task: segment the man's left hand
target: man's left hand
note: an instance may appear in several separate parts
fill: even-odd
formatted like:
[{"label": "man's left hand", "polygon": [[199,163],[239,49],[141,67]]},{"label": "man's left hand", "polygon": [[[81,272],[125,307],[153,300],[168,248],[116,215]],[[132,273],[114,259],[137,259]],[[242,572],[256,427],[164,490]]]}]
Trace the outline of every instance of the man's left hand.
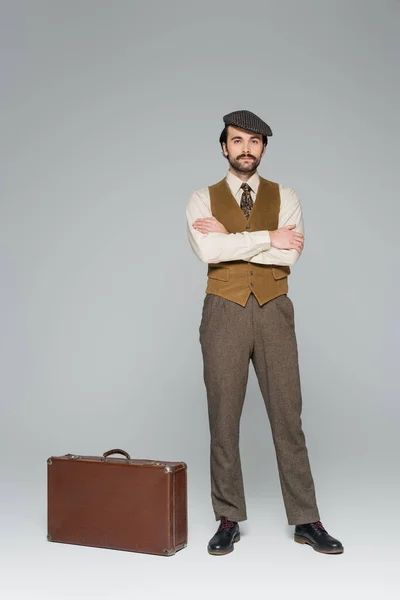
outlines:
[{"label": "man's left hand", "polygon": [[220,233],[229,234],[229,233],[226,229],[223,224],[218,221],[215,217],[211,217],[207,218],[200,218],[195,220],[192,225],[195,229],[201,233],[207,234],[211,232],[216,232]]}]

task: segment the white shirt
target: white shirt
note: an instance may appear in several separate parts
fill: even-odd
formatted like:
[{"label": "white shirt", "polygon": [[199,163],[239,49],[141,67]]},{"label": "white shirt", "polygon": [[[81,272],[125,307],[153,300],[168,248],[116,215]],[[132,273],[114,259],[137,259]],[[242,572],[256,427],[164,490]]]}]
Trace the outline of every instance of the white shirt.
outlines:
[{"label": "white shirt", "polygon": [[[192,227],[195,219],[212,217],[208,186],[192,193],[186,205],[187,233],[192,249],[200,260],[205,263],[217,263],[226,261],[243,260],[266,265],[284,265],[291,266],[297,261],[300,255],[296,250],[282,250],[271,247],[269,231],[257,231],[225,234],[216,232],[202,234]],[[292,230],[304,234],[304,226],[299,198],[292,188],[279,184],[281,203],[278,224],[278,229],[288,225],[295,224],[296,228]],[[229,170],[226,177],[227,183],[239,206],[243,191],[241,187],[243,181]],[[251,189],[251,196],[255,204],[260,180],[256,171],[247,182]]]}]

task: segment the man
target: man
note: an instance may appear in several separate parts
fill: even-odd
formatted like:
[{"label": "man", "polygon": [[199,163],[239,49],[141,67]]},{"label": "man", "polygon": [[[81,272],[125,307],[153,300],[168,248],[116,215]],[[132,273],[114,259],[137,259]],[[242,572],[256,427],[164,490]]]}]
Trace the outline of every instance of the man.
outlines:
[{"label": "man", "polygon": [[217,183],[193,193],[187,204],[188,237],[192,248],[201,261],[208,264],[208,281],[199,332],[204,365],[204,378],[207,395],[211,445],[210,449],[211,495],[215,517],[220,523],[217,531],[208,543],[208,552],[216,556],[230,553],[240,538],[239,522],[247,519],[239,449],[239,427],[248,378],[249,361],[253,363],[270,422],[276,454],[281,487],[288,523],[295,526],[294,538],[296,542],[310,545],[319,552],[337,554],[344,552],[341,542],[329,535],[321,523],[301,420],[302,402],[294,321],[293,304],[287,295],[289,270],[302,253],[304,242],[302,212],[295,190],[260,177],[257,170],[272,132],[268,124],[246,109],[227,114],[223,118],[225,125],[220,137],[222,151],[230,166],[226,177]]}]

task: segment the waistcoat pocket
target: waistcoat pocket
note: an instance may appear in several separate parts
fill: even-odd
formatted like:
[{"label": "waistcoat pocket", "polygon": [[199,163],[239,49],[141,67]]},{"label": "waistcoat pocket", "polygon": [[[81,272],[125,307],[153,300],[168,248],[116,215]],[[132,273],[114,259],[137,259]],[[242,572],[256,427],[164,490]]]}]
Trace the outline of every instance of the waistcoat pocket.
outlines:
[{"label": "waistcoat pocket", "polygon": [[225,267],[210,267],[209,269],[208,276],[209,278],[224,281],[228,281],[230,275],[229,268]]},{"label": "waistcoat pocket", "polygon": [[276,266],[272,268],[272,270],[273,276],[275,280],[281,279],[287,277],[290,273],[290,268],[287,266]]}]

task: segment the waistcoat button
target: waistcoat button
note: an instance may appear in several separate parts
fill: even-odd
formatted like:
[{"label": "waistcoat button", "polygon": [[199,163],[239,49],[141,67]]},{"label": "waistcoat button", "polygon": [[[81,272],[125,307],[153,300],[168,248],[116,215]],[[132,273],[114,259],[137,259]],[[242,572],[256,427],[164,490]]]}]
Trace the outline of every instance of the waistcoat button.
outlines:
[{"label": "waistcoat button", "polygon": [[246,229],[250,229],[250,225],[246,225],[245,229],[246,227]]}]

